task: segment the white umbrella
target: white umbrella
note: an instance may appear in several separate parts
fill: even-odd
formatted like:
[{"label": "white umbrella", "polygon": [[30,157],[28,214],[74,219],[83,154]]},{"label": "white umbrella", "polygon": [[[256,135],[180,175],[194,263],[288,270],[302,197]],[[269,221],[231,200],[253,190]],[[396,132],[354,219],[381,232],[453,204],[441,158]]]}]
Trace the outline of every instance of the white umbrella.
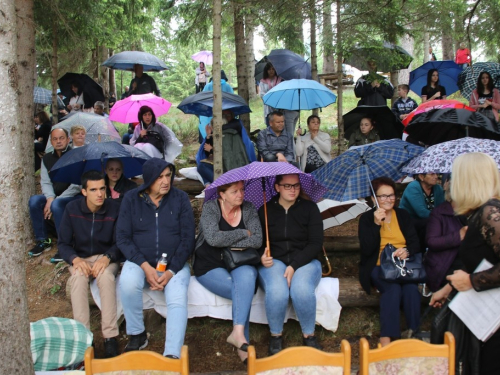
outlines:
[{"label": "white umbrella", "polygon": [[351,200],[343,202],[327,199],[317,203],[318,207],[320,210],[323,220],[324,230],[336,226],[338,226],[350,220],[354,219],[361,214],[371,209],[364,200]]}]

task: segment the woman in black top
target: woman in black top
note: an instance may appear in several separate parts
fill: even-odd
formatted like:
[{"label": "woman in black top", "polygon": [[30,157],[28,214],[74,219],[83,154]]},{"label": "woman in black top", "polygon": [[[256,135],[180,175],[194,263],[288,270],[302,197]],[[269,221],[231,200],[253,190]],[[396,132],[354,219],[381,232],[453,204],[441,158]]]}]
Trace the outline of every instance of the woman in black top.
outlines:
[{"label": "woman in black top", "polygon": [[422,88],[421,93],[422,103],[424,103],[431,100],[435,100],[439,99],[446,100],[446,90],[443,86],[439,85],[439,73],[437,69],[432,69],[428,71],[427,78],[427,85]]},{"label": "woman in black top", "polygon": [[49,139],[52,126],[52,124],[49,117],[45,111],[41,111],[35,114],[34,120],[36,125],[35,128],[35,145],[34,143],[35,151],[35,171],[41,168],[41,158],[42,157]]}]

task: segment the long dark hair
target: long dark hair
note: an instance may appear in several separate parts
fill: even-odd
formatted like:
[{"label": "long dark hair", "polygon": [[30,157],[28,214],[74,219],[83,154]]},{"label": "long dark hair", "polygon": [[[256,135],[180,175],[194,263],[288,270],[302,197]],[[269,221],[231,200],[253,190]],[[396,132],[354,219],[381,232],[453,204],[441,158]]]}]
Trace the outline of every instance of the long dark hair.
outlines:
[{"label": "long dark hair", "polygon": [[[264,68],[263,75],[263,79],[267,79],[269,78],[268,71],[272,66],[274,68],[273,64],[271,62],[267,62]],[[276,78],[277,76],[277,71],[276,73]]]},{"label": "long dark hair", "polygon": [[82,93],[82,89],[79,83],[80,82],[75,81],[71,83],[72,88],[73,86],[77,87],[77,93],[74,93],[72,89],[71,92],[72,97],[76,96],[80,96]]},{"label": "long dark hair", "polygon": [[[432,88],[431,84],[432,82],[432,76],[434,72],[438,72],[439,75],[439,71],[436,69],[430,69],[427,74],[427,86],[428,88]],[[439,78],[438,81],[436,83],[436,88],[439,84]]]},{"label": "long dark hair", "polygon": [[487,75],[489,79],[486,89],[491,93],[493,93],[494,85],[494,83],[492,77],[490,73],[486,71],[482,71],[479,75],[478,77],[477,86],[477,91],[479,96],[483,95],[484,91],[484,88],[482,83],[482,79],[481,79],[483,74],[487,74]]},{"label": "long dark hair", "polygon": [[156,117],[153,110],[148,106],[142,106],[139,111],[138,114],[138,119],[142,127],[143,125],[143,115],[146,113],[150,112],[152,115],[152,121],[150,125],[155,125],[156,123]]}]

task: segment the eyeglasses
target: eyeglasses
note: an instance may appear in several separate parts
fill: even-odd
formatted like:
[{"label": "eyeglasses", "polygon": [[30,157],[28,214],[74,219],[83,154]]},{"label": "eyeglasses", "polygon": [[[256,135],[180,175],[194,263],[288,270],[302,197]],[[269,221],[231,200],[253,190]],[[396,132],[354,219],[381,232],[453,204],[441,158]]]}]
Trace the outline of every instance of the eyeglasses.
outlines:
[{"label": "eyeglasses", "polygon": [[297,190],[301,188],[300,183],[296,183],[298,184],[278,184],[278,185],[283,187],[286,190],[291,190],[293,188],[295,190]]},{"label": "eyeglasses", "polygon": [[384,194],[382,195],[376,195],[376,197],[380,199],[382,201],[390,200],[394,200],[396,196],[395,195],[395,194],[386,195]]}]

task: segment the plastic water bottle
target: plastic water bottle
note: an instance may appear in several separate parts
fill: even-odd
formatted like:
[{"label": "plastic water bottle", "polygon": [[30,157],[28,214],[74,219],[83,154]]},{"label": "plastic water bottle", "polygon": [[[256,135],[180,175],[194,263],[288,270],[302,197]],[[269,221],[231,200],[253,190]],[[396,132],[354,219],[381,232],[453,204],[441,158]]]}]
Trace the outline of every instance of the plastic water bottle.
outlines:
[{"label": "plastic water bottle", "polygon": [[156,268],[157,271],[161,272],[165,272],[167,267],[167,254],[165,253],[163,253],[162,256],[158,262]]}]

